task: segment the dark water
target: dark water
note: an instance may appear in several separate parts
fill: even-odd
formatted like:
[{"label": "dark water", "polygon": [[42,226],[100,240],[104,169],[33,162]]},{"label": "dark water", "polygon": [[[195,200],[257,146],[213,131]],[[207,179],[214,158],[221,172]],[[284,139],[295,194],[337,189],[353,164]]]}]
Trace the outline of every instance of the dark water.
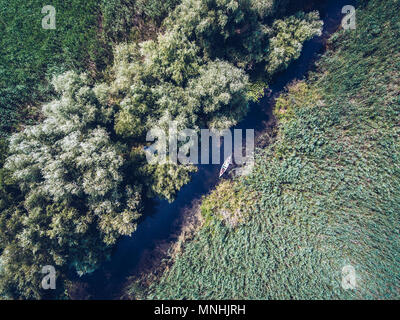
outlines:
[{"label": "dark water", "polygon": [[[118,299],[121,295],[121,288],[127,277],[131,275],[145,254],[152,251],[158,242],[163,241],[173,240],[172,236],[176,231],[177,227],[175,223],[184,208],[189,206],[197,199],[211,191],[218,182],[218,173],[221,165],[198,165],[198,172],[193,174],[191,182],[183,187],[179,192],[176,200],[172,204],[165,201],[154,201],[147,209],[144,220],[138,227],[137,231],[130,237],[125,237],[120,240],[114,250],[110,261],[104,263],[100,269],[89,275],[84,276],[80,280],[88,285],[87,292],[95,299]],[[276,76],[270,88],[270,92],[257,104],[252,104],[248,116],[236,127],[244,129],[254,129],[259,132],[263,130],[270,120],[272,97],[277,95],[291,82],[296,79],[303,79],[309,70],[313,69],[316,59],[323,53],[325,40],[331,34],[339,28],[343,15],[340,11],[344,5],[355,5],[356,1],[346,0],[329,0],[323,1],[300,1],[295,4],[307,10],[318,10],[324,22],[324,30],[321,37],[317,37],[305,43],[300,58],[291,64],[288,69]],[[310,5],[304,5],[304,3],[313,3]]]}]

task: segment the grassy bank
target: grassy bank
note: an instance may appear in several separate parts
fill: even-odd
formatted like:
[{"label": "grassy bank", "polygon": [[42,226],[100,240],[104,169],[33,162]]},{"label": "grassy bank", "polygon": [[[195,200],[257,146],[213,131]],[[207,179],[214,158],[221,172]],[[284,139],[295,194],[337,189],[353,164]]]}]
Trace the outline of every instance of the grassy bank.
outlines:
[{"label": "grassy bank", "polygon": [[[399,0],[377,1],[361,1],[357,14],[357,30],[339,31],[330,39],[328,50],[318,64],[318,69],[305,81],[293,83],[277,101],[274,111],[279,123],[277,141],[265,149],[257,150],[256,165],[251,175],[234,181],[228,189],[224,182],[203,202],[201,209],[205,219],[197,234],[174,258],[172,266],[165,271],[161,279],[148,288],[147,298],[168,299],[374,299],[400,298],[400,98],[400,19],[398,15],[400,4]],[[355,267],[357,284],[355,290],[344,290],[341,285],[342,268],[347,265]]]}]

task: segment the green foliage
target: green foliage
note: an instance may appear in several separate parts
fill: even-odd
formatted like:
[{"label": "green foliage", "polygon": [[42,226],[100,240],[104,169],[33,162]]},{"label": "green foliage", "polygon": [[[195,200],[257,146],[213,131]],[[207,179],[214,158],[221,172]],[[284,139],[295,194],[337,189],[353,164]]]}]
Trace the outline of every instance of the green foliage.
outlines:
[{"label": "green foliage", "polygon": [[297,108],[301,108],[305,106],[316,106],[322,107],[323,105],[318,104],[322,104],[321,97],[317,90],[315,88],[311,88],[306,82],[300,81],[291,84],[290,89],[290,93],[284,93],[279,96],[275,101],[274,114],[277,119],[282,123],[286,121],[290,121],[295,115]]},{"label": "green foliage", "polygon": [[[232,191],[232,183],[226,180],[221,182],[213,192],[208,196],[204,198],[201,207],[201,213],[205,220],[203,227],[210,227],[214,222],[216,218],[221,220],[228,227],[235,227],[239,224],[245,223],[250,217],[251,212],[254,208],[253,204],[257,195],[255,192],[248,192],[248,190],[237,185],[233,186],[235,187]],[[232,198],[232,192],[236,195]]]},{"label": "green foliage", "polygon": [[248,77],[243,71],[226,62],[218,60],[201,65],[201,61],[196,54],[198,49],[194,45],[176,38],[172,33],[168,36],[161,35],[158,39],[158,45],[153,41],[144,42],[141,46],[122,45],[117,48],[114,68],[115,72],[115,80],[110,89],[118,97],[120,110],[115,127],[116,132],[125,137],[141,137],[148,130],[157,125],[162,127],[169,121],[178,121],[178,128],[195,128],[202,124],[217,128],[226,128],[231,126],[241,119],[247,112],[247,101],[246,94],[248,83]]},{"label": "green foliage", "polygon": [[[226,128],[235,124],[246,114],[248,106],[249,77],[247,73],[258,64],[267,64],[271,58],[277,66],[271,73],[285,66],[289,60],[297,57],[302,42],[319,32],[320,23],[316,14],[298,15],[288,22],[291,33],[283,38],[281,25],[270,25],[274,14],[281,13],[287,1],[213,1],[185,0],[180,6],[177,0],[162,1],[120,0],[96,2],[71,0],[52,3],[57,12],[56,30],[42,30],[41,4],[35,1],[0,6],[6,23],[1,25],[0,110],[5,116],[1,125],[10,129],[16,109],[54,97],[42,107],[43,121],[35,125],[28,125],[9,139],[9,155],[0,173],[0,220],[1,256],[0,293],[13,298],[39,298],[44,295],[38,284],[41,266],[49,264],[57,266],[61,281],[69,269],[73,268],[80,274],[92,271],[107,255],[111,246],[122,235],[130,235],[134,230],[142,208],[142,195],[163,197],[172,201],[181,187],[189,181],[193,166],[168,164],[150,165],[145,162],[143,151],[146,131],[156,126],[164,128],[173,120],[179,128],[198,128],[204,125],[214,128]],[[111,43],[130,42],[117,45],[114,52],[114,64],[102,73],[111,57]],[[272,57],[269,49],[274,38],[281,55]],[[177,5],[164,26],[165,30],[157,34],[161,21]],[[53,74],[58,75],[53,82],[54,92],[47,82]],[[25,113],[31,115],[36,109],[29,107]],[[259,97],[261,90],[258,85],[255,95]],[[225,216],[228,222],[237,219],[233,217]],[[95,84],[101,78],[107,82]]]},{"label": "green foliage", "polygon": [[138,217],[134,206],[129,205],[132,197],[139,196],[128,186],[124,187],[121,183],[123,179],[122,167],[124,163],[118,144],[113,144],[105,126],[109,120],[109,110],[103,108],[97,99],[95,92],[84,75],[79,76],[75,73],[69,72],[55,79],[54,84],[56,90],[61,94],[61,98],[44,106],[43,111],[46,118],[42,123],[32,127],[28,127],[20,133],[13,135],[10,141],[10,150],[12,154],[7,160],[5,167],[13,172],[13,176],[26,196],[25,206],[28,210],[36,207],[40,198],[52,199],[50,201],[72,203],[76,197],[84,200],[87,220],[98,219],[100,232],[104,233],[105,243],[113,243],[118,235],[132,233],[135,228],[134,220]]},{"label": "green foliage", "polygon": [[264,81],[258,80],[254,82],[252,82],[250,83],[247,91],[247,98],[248,100],[256,103],[264,96],[265,90],[267,87],[268,89],[268,84]]},{"label": "green foliage", "polygon": [[310,39],[316,35],[321,35],[321,31],[323,23],[319,19],[319,13],[315,11],[307,14],[300,12],[297,14],[281,20],[274,21],[272,28],[269,51],[266,59],[268,62],[266,66],[266,70],[270,75],[287,68],[291,61],[295,60],[300,56],[303,42]]},{"label": "green foliage", "polygon": [[134,178],[142,183],[144,191],[147,197],[157,197],[167,199],[170,203],[174,200],[181,187],[190,181],[190,174],[197,171],[197,168],[193,165],[189,165],[175,164],[166,159],[165,163],[160,163],[152,164],[148,163],[142,148],[141,146],[132,148],[130,155],[130,161],[132,166],[130,169],[131,172],[135,172]]},{"label": "green foliage", "polygon": [[100,14],[97,1],[87,1],[71,0],[65,1],[55,0],[50,4],[56,8],[56,30],[42,30],[42,20],[45,14],[40,13],[44,3],[38,0],[8,1],[1,0],[0,5],[0,110],[1,119],[0,130],[2,136],[9,134],[12,127],[16,126],[18,121],[26,121],[26,119],[18,119],[18,114],[25,105],[30,104],[47,99],[52,92],[49,83],[52,74],[59,74],[68,69],[81,71],[88,68],[93,75],[104,67],[109,60],[110,51],[98,35],[98,18]]},{"label": "green foliage", "polygon": [[180,0],[168,0],[164,1],[158,0],[103,0],[100,6],[103,20],[102,23],[103,34],[106,40],[115,43],[123,41],[130,41],[143,40],[153,36],[158,30],[162,22],[169,12],[173,10]]},{"label": "green foliage", "polygon": [[190,173],[197,171],[197,168],[191,165],[179,165],[167,163],[168,164],[156,165],[148,165],[146,169],[151,172],[151,190],[154,195],[163,197],[171,203],[175,198],[177,193],[183,185],[187,184],[190,180]]},{"label": "green foliage", "polygon": [[184,0],[165,22],[168,28],[184,33],[191,40],[195,40],[199,46],[204,50],[204,55],[210,59],[218,58],[227,60],[241,67],[249,67],[263,58],[267,44],[266,42],[264,26],[260,23],[259,19],[263,19],[262,12],[268,13],[266,8],[272,6],[273,1],[267,1],[263,6],[253,6],[253,1],[238,1],[224,0],[218,1]]},{"label": "green foliage", "polygon": [[158,0],[137,0],[137,7],[140,13],[142,12],[151,19],[156,20],[154,21],[161,22],[182,0],[166,0],[162,1]]},{"label": "green foliage", "polygon": [[[115,54],[114,71],[115,82],[111,86],[120,107],[115,129],[118,134],[129,138],[141,136],[156,123],[160,124],[173,120],[178,121],[178,126],[195,128],[202,124],[216,128],[227,128],[237,123],[247,113],[247,99],[257,100],[264,90],[265,80],[256,80],[250,87],[248,77],[241,68],[251,69],[250,65],[254,65],[261,62],[275,64],[262,78],[266,79],[275,72],[281,70],[290,61],[298,57],[303,42],[319,32],[322,24],[318,19],[318,14],[313,12],[306,15],[301,13],[268,27],[263,21],[279,9],[275,1],[269,1],[263,5],[249,1],[212,1],[184,0],[165,21],[166,32],[159,35],[157,39],[144,42],[139,45],[124,44],[117,47]],[[285,36],[282,25],[290,26],[290,32]],[[273,47],[269,48],[270,37]]]},{"label": "green foliage", "polygon": [[193,43],[189,42],[184,34],[173,32],[159,35],[157,42],[153,41],[148,41],[141,44],[141,52],[144,58],[144,68],[145,76],[151,77],[160,81],[172,82],[173,84],[184,87],[189,79],[197,75],[201,61],[198,55],[198,47]]},{"label": "green foliage", "polygon": [[[330,49],[319,62],[318,69],[306,82],[295,83],[288,92],[278,99],[275,111],[280,119],[278,137],[274,144],[257,152],[255,168],[251,175],[234,181],[228,191],[224,183],[202,203],[202,211],[206,216],[206,222],[192,241],[186,243],[183,253],[177,255],[172,266],[166,271],[161,280],[148,289],[147,298],[154,299],[398,299],[400,279],[400,240],[399,233],[400,191],[399,187],[400,175],[400,102],[398,97],[400,80],[400,39],[398,35],[400,2],[395,0],[385,1],[372,0],[357,12],[357,31],[338,31],[329,44]],[[233,229],[225,220],[221,212],[225,205],[247,200],[249,194],[256,195],[249,214],[251,219],[242,221]],[[343,267],[350,264],[356,269],[356,290],[344,290],[341,285]],[[370,32],[378,26],[381,30],[378,36]],[[232,199],[225,199],[228,193]]]},{"label": "green foliage", "polygon": [[[23,298],[30,299],[38,299],[46,296],[46,292],[42,290],[41,283],[43,276],[40,269],[46,265],[52,265],[56,267],[57,275],[57,286],[56,295],[62,296],[64,275],[68,270],[70,265],[74,265],[81,273],[89,271],[108,256],[110,250],[103,245],[98,233],[94,232],[94,226],[76,208],[70,207],[64,202],[59,205],[50,205],[44,201],[38,202],[36,207],[30,211],[23,207],[24,196],[12,176],[12,172],[4,168],[0,168],[0,248],[0,290],[2,298],[13,299]],[[2,151],[6,152],[6,145],[2,143]]]},{"label": "green foliage", "polygon": [[103,33],[106,38],[114,42],[116,42],[124,40],[128,40],[131,35],[132,30],[134,26],[134,20],[138,15],[137,11],[135,7],[136,1],[134,0],[104,0],[101,2],[102,22]]},{"label": "green foliage", "polygon": [[50,265],[55,267],[57,274],[57,291],[53,294],[62,295],[63,291],[63,280],[65,280],[65,274],[72,265],[81,273],[89,272],[109,255],[109,248],[105,247],[95,230],[95,225],[75,208],[69,207],[67,203],[61,203],[57,205],[47,205],[42,201],[43,206],[28,210],[20,208],[13,212],[2,212],[0,219],[0,224],[2,231],[7,230],[8,237],[3,243],[3,251],[1,256],[2,266],[0,273],[0,292],[8,298],[39,299],[47,294],[41,287],[42,275],[41,270],[43,266]]},{"label": "green foliage", "polygon": [[271,75],[281,67],[288,66],[286,62],[297,58],[300,53],[302,43],[320,32],[322,24],[318,19],[318,13],[314,12],[307,14],[301,13],[283,20],[277,20],[270,26],[265,22],[286,5],[286,1],[277,1],[273,0],[265,1],[246,1],[224,0],[217,1],[209,0],[184,0],[165,21],[167,28],[185,34],[189,40],[195,41],[202,50],[205,57],[212,60],[216,58],[224,59],[242,68],[249,70],[261,63],[265,65],[272,63],[273,66],[266,69]]},{"label": "green foliage", "polygon": [[[41,1],[35,0],[20,0],[10,1],[0,0],[0,136],[6,136],[21,123],[33,124],[34,117],[26,118],[25,109],[34,104],[51,99],[53,92],[50,83],[53,75],[61,74],[67,70],[73,70],[77,72],[86,72],[93,78],[102,78],[102,72],[112,61],[112,44],[121,41],[135,40],[148,38],[157,31],[157,27],[168,13],[180,1],[176,0],[161,1],[157,0],[146,1],[122,0],[103,1],[55,0],[50,3],[56,10],[56,30],[42,30],[42,20],[45,15],[40,12],[45,4]],[[141,34],[138,38],[137,33]]]},{"label": "green foliage", "polygon": [[248,77],[244,71],[235,67],[227,62],[217,60],[202,67],[198,78],[191,80],[188,88],[193,110],[199,114],[199,119],[206,124],[208,128],[225,129],[231,127],[241,120],[247,112],[248,108],[246,93],[248,85]]},{"label": "green foliage", "polygon": [[107,128],[112,112],[97,99],[96,93],[101,95],[101,90],[92,86],[86,76],[70,72],[54,79],[54,87],[61,97],[42,107],[46,119],[38,125],[26,127],[24,131],[13,135],[10,140],[10,154],[1,173],[1,199],[0,232],[2,240],[2,272],[0,276],[0,290],[8,297],[37,298],[43,296],[39,280],[41,267],[48,265],[58,266],[58,271],[62,275],[73,266],[79,274],[90,272],[107,256],[110,247],[120,235],[129,235],[135,230],[140,208],[140,186],[124,183],[124,159],[122,155],[124,147],[111,140]]}]

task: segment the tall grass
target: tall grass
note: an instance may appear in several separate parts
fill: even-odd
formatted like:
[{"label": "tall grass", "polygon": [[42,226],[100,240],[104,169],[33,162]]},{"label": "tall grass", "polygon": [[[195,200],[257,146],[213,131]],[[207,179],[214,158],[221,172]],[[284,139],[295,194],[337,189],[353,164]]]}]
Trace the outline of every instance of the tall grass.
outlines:
[{"label": "tall grass", "polygon": [[47,99],[51,93],[49,82],[53,74],[58,74],[70,69],[92,73],[102,69],[110,57],[111,48],[106,46],[101,38],[99,21],[100,13],[99,4],[92,0],[84,2],[76,0],[55,0],[50,3],[56,10],[56,30],[46,30],[42,28],[42,19],[47,15],[40,12],[47,3],[37,0],[15,0],[11,1],[0,0],[0,136],[8,135],[10,130],[22,122],[27,123],[36,111],[32,109],[27,111],[26,107]]}]

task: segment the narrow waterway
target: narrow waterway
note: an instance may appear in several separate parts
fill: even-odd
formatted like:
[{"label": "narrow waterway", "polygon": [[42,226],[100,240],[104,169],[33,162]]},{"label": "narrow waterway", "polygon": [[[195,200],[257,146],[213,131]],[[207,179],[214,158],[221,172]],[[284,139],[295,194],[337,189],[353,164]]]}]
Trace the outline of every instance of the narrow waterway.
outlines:
[{"label": "narrow waterway", "polygon": [[[210,192],[219,181],[218,176],[220,165],[210,165],[198,165],[198,172],[193,174],[191,182],[183,187],[179,192],[176,200],[172,203],[162,200],[156,200],[147,206],[144,219],[140,224],[136,232],[130,237],[125,237],[120,240],[114,250],[110,260],[106,262],[96,271],[81,278],[87,287],[86,291],[92,299],[118,299],[121,295],[121,287],[127,278],[136,268],[141,259],[155,248],[160,241],[171,241],[176,231],[176,220],[181,215],[183,210],[189,207],[198,199]],[[249,129],[255,129],[256,135],[266,129],[271,119],[271,111],[274,97],[284,90],[285,86],[294,80],[304,78],[309,70],[312,70],[319,55],[323,53],[326,39],[339,28],[343,15],[341,11],[344,5],[355,5],[356,1],[352,0],[327,0],[325,1],[315,1],[314,5],[305,7],[305,10],[318,10],[324,22],[324,28],[322,36],[314,38],[304,44],[303,50],[300,58],[291,64],[287,70],[276,76],[268,94],[257,104],[251,105],[248,115],[236,128]]]}]

